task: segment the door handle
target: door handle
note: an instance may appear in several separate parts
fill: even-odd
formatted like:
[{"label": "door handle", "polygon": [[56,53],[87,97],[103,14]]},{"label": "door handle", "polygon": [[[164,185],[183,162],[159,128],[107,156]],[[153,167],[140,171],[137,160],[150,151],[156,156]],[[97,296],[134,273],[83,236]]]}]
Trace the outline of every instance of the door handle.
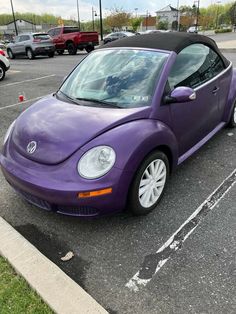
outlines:
[{"label": "door handle", "polygon": [[212,91],[213,94],[217,93],[219,91],[219,87],[214,87],[214,89]]}]

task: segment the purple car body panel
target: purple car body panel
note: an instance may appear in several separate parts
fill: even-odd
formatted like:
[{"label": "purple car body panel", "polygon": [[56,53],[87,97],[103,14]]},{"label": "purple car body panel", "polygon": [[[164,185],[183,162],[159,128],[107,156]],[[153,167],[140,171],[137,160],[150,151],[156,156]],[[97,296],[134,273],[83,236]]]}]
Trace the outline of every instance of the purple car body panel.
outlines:
[{"label": "purple car body panel", "polygon": [[[173,169],[191,155],[224,126],[229,121],[236,95],[236,73],[231,64],[219,75],[194,90],[197,98],[186,103],[185,99],[187,94],[183,92],[183,102],[180,95],[178,103],[166,104],[163,97],[168,76],[177,56],[174,51],[170,51],[157,83],[150,106],[126,109],[77,106],[50,96],[37,102],[22,114],[17,120],[0,156],[0,162],[5,179],[24,197],[30,202],[40,207],[69,215],[88,216],[102,215],[120,211],[125,208],[131,183],[139,166],[147,155],[157,148],[166,154]],[[77,168],[78,162],[83,155],[92,148],[101,145],[106,145],[112,147],[116,153],[115,164],[109,172],[100,178],[90,180],[82,178],[78,173]],[[78,198],[78,193],[83,192],[112,188],[112,194],[88,198]],[[26,151],[27,144],[31,141],[35,141],[39,144],[36,152],[30,156]],[[189,93],[189,88],[184,91]]]}]

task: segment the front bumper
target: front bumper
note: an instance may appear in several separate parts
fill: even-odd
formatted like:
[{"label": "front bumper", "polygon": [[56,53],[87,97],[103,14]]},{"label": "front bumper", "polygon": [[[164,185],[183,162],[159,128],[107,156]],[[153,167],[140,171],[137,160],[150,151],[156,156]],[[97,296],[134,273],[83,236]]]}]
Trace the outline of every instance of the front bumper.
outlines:
[{"label": "front bumper", "polygon": [[[68,215],[77,216],[84,216],[88,217],[105,215],[121,211],[125,208],[129,184],[131,177],[131,173],[123,171],[114,167],[108,174],[101,178],[94,180],[85,180],[78,175],[76,168],[76,164],[80,157],[76,154],[60,164],[51,166],[39,164],[27,159],[15,151],[10,153],[5,149],[4,155],[0,154],[0,162],[4,176],[8,182],[21,196],[40,208]],[[112,187],[112,193],[100,196],[84,198],[78,198],[78,193],[90,191],[99,190]]]}]

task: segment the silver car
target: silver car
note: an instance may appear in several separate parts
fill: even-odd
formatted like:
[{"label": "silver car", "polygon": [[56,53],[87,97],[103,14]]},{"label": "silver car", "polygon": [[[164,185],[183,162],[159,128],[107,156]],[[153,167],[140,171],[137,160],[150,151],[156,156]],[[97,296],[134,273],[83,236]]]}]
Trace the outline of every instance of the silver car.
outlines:
[{"label": "silver car", "polygon": [[28,33],[26,34],[21,34],[15,37],[15,38],[14,42],[8,44],[7,47],[7,52],[10,59],[14,59],[16,55],[26,55],[29,59],[33,59],[35,56],[40,55],[48,55],[49,58],[54,57],[55,50],[55,46],[52,41],[51,37],[48,34],[44,33]]}]

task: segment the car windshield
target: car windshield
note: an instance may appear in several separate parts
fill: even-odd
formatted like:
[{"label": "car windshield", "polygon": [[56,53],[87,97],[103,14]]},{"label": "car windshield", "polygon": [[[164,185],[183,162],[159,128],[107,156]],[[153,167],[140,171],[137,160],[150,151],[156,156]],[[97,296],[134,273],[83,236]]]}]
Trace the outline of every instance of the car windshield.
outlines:
[{"label": "car windshield", "polygon": [[72,100],[77,100],[80,105],[82,100],[84,106],[88,101],[90,106],[94,100],[94,106],[103,105],[107,105],[125,108],[129,108],[146,106],[150,106],[155,87],[164,63],[168,57],[167,53],[155,51],[126,49],[108,49],[104,50],[96,51],[82,61],[63,84],[60,89],[62,93]]}]

